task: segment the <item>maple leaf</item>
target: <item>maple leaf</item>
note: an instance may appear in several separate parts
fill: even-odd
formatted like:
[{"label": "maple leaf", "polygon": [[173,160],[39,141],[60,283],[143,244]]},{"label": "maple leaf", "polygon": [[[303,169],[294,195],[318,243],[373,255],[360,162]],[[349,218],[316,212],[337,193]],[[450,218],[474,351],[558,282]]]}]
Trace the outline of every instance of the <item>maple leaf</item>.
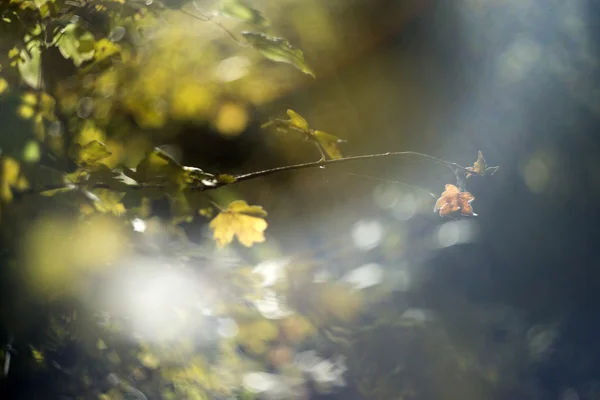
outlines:
[{"label": "maple leaf", "polygon": [[268,225],[264,218],[268,214],[259,206],[251,206],[242,200],[236,200],[229,204],[228,208],[220,212],[211,222],[209,226],[213,231],[213,238],[216,240],[218,247],[222,247],[232,242],[235,235],[239,242],[246,247],[250,247],[255,243],[260,243],[265,241],[264,232]]},{"label": "maple leaf", "polygon": [[303,133],[304,138],[313,142],[319,151],[323,159],[342,159],[342,154],[337,145],[337,144],[346,142],[346,141],[334,135],[318,130],[310,128],[306,119],[296,112],[288,108],[287,113],[290,118],[289,120],[275,119],[263,124],[261,128],[267,128],[272,126],[281,131],[289,130]]},{"label": "maple leaf", "polygon": [[474,172],[475,174],[467,173],[467,178],[474,175],[480,175],[478,176],[489,175],[493,175],[499,168],[498,166],[494,166],[488,167],[486,162],[483,156],[481,151],[479,151],[477,160],[474,163],[472,167],[467,167],[467,170]]},{"label": "maple leaf", "polygon": [[439,211],[440,217],[448,216],[460,212],[461,215],[466,216],[476,216],[470,203],[475,199],[471,193],[467,192],[462,192],[454,185],[446,183],[445,190],[437,201],[434,208],[434,213]]}]

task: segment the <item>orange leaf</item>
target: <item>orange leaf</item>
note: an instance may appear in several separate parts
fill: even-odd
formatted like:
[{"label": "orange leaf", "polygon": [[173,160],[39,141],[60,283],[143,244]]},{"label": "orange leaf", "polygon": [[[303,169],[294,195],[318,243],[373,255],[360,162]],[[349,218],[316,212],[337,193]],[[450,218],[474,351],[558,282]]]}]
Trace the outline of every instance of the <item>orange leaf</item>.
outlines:
[{"label": "orange leaf", "polygon": [[439,212],[440,216],[450,216],[454,214],[459,213],[464,216],[476,216],[470,203],[475,199],[471,193],[467,192],[461,192],[455,185],[447,184],[444,191],[436,202],[434,208],[434,212]]}]

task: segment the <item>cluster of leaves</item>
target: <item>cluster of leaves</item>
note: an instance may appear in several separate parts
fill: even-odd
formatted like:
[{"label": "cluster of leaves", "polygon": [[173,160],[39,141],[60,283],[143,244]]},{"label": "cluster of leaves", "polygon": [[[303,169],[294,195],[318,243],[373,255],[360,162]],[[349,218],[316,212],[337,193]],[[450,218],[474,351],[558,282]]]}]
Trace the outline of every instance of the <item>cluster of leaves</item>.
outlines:
[{"label": "cluster of leaves", "polygon": [[[239,0],[221,0],[218,11],[208,16],[180,1],[146,2],[115,0],[14,0],[0,4],[0,41],[9,44],[0,81],[1,100],[18,99],[15,114],[32,125],[23,135],[6,134],[17,144],[3,145],[0,157],[0,206],[3,213],[0,225],[7,245],[29,229],[38,229],[33,220],[57,206],[77,222],[67,224],[60,230],[46,226],[36,231],[42,243],[31,246],[24,259],[40,277],[58,271],[66,275],[88,263],[116,265],[118,242],[132,242],[131,221],[152,219],[151,201],[166,198],[171,211],[170,229],[187,244],[181,225],[196,218],[210,219],[209,225],[218,248],[236,241],[247,248],[265,241],[267,211],[238,199],[219,200],[216,189],[275,172],[314,167],[366,157],[344,157],[338,145],[345,141],[334,135],[310,127],[304,116],[287,109],[288,120],[274,118],[262,126],[296,134],[315,145],[321,158],[313,162],[238,175],[207,172],[195,166],[186,166],[149,137],[154,130],[165,128],[170,120],[187,121],[202,117],[212,106],[211,83],[179,81],[171,69],[188,68],[187,54],[179,54],[168,67],[161,58],[148,55],[163,45],[149,33],[159,25],[165,9],[173,9],[219,25],[219,16],[233,17],[258,29],[240,33],[249,45],[269,60],[289,64],[313,78],[316,73],[306,64],[303,52],[269,31],[271,24],[263,14]],[[257,365],[246,365],[232,348],[239,344],[260,361],[278,366],[290,364],[296,349],[307,344],[318,328],[329,332],[332,325],[350,322],[360,314],[361,297],[344,286],[316,286],[298,278],[286,293],[290,304],[305,304],[306,290],[316,293],[308,305],[307,317],[296,314],[272,323],[250,311],[237,318],[240,331],[235,343],[225,343],[218,362],[198,355],[195,348],[188,352],[193,355],[173,363],[161,350],[148,345],[126,346],[119,342],[120,327],[76,316],[86,313],[77,307],[52,311],[41,331],[54,342],[34,337],[28,345],[30,357],[40,369],[57,367],[91,387],[93,380],[107,372],[131,376],[149,393],[160,393],[165,398],[204,398],[239,395],[213,367],[221,365],[239,373]],[[470,203],[475,198],[459,186],[448,185],[434,207],[443,216],[474,216]],[[103,366],[99,371],[71,369],[55,360],[68,344],[84,347],[85,363],[98,359]],[[120,378],[115,378],[103,386],[94,388],[107,398],[120,398],[137,390]],[[464,168],[448,162],[442,162],[466,177],[492,174],[498,167],[487,167],[481,153],[473,167]],[[244,281],[237,303],[249,301],[253,285]],[[45,252],[68,253],[70,240],[80,249],[49,260]],[[84,340],[73,330],[87,329]],[[151,52],[145,45],[154,40]],[[35,207],[27,208],[31,201],[37,201]],[[60,296],[53,292],[52,304]],[[215,64],[208,55],[206,64]]]}]

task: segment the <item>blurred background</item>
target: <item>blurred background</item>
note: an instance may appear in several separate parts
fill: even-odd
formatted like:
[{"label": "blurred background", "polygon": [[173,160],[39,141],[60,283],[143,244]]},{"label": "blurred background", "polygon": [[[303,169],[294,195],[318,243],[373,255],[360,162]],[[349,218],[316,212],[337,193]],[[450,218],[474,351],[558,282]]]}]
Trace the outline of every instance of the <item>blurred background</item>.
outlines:
[{"label": "blurred background", "polygon": [[[91,121],[104,134],[115,163],[135,167],[146,151],[164,144],[179,162],[211,172],[238,174],[320,159],[310,142],[259,127],[270,118],[287,118],[286,109],[294,109],[313,127],[348,141],[338,146],[344,156],[412,150],[470,167],[481,151],[490,165],[501,166],[493,176],[469,178],[467,186],[477,218],[446,219],[433,212],[435,200],[456,177],[450,168],[414,157],[385,157],[277,174],[221,188],[210,195],[220,205],[239,197],[268,211],[266,241],[249,249],[236,246],[215,250],[207,220],[198,215],[179,224],[195,250],[183,261],[171,241],[153,242],[152,253],[124,248],[114,226],[104,222],[73,245],[57,246],[74,232],[88,232],[48,206],[41,212],[38,203],[3,212],[4,235],[31,254],[17,260],[53,282],[67,283],[90,315],[100,312],[128,319],[149,343],[187,335],[205,344],[198,352],[205,355],[219,347],[217,339],[197,339],[201,335],[234,340],[237,351],[260,363],[219,367],[242,373],[241,385],[257,399],[600,399],[600,325],[597,320],[600,286],[596,249],[600,187],[598,120],[600,111],[599,4],[591,0],[283,0],[276,2],[252,0],[250,5],[272,21],[268,31],[302,49],[316,79],[286,64],[273,62],[241,44],[247,25],[226,16],[214,17],[220,25],[202,20],[219,6],[214,2],[183,3],[182,10],[170,7],[151,23],[142,39],[127,35],[141,54],[139,63],[92,73],[55,89],[82,121]],[[17,353],[3,387],[9,398],[76,398],[59,395],[77,379],[64,366],[82,350],[61,348],[44,356],[60,366],[60,376],[36,372]],[[41,341],[28,334],[40,316],[36,295],[24,290],[30,277],[17,285],[5,279],[2,310],[6,344],[13,338],[26,350],[28,341]],[[173,304],[159,301],[179,292],[184,303],[188,292],[220,311],[218,322],[183,332],[155,333],[173,322]],[[81,396],[110,387],[135,387],[149,398],[160,382],[156,370],[172,355],[158,344],[151,356],[142,357],[143,380],[111,376],[110,383],[77,386]],[[1,102],[2,150],[22,147],[14,131],[35,133],[30,122],[17,111],[24,92],[13,89]],[[106,260],[117,266],[101,276],[102,284],[93,285],[79,276],[71,280],[69,265],[88,263],[108,251],[115,256]],[[237,318],[229,304],[252,302],[267,325],[258,328],[254,317]],[[165,265],[202,263],[203,267],[163,277]],[[167,202],[154,202],[151,214],[165,219],[174,212]],[[263,277],[257,293],[248,294],[248,275]],[[102,376],[122,370],[109,363],[89,376]],[[71,82],[68,69],[55,65],[58,82]],[[185,392],[172,398],[236,398],[234,394],[197,397]],[[32,381],[50,395],[34,397]],[[56,253],[88,253],[74,260]],[[0,39],[3,55],[15,45]],[[126,359],[116,340],[116,355]],[[8,81],[19,74],[5,70]],[[291,319],[292,310],[306,319]],[[138,316],[156,314],[155,321]]]}]

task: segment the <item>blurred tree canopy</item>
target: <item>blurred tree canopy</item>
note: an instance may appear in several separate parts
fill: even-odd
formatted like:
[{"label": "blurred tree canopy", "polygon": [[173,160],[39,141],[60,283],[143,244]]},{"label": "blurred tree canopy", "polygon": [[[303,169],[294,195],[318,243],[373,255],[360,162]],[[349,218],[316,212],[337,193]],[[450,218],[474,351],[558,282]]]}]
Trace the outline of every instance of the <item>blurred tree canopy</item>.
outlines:
[{"label": "blurred tree canopy", "polygon": [[[302,399],[342,391],[344,398],[393,399],[480,399],[517,390],[526,362],[522,320],[512,321],[502,344],[486,342],[478,310],[449,297],[447,302],[466,312],[451,325],[471,328],[472,338],[461,338],[441,320],[411,307],[410,299],[384,286],[361,291],[341,280],[316,280],[322,261],[312,254],[286,255],[268,235],[268,210],[236,189],[236,184],[271,174],[353,161],[362,157],[344,157],[342,137],[317,129],[298,113],[282,105],[276,115],[262,116],[259,109],[324,71],[322,55],[341,61],[340,42],[327,7],[344,9],[344,1],[281,2],[290,8],[285,13],[263,1],[222,0],[217,2],[164,0],[11,0],[0,3],[0,95],[3,130],[0,139],[0,213],[2,300],[0,307],[4,394],[31,399]],[[451,168],[456,175],[456,185],[449,183],[434,207],[441,216],[474,216],[466,181],[496,172],[480,155],[470,168],[414,152],[364,156],[417,156]],[[392,257],[401,237],[388,234],[385,257]],[[297,44],[310,47],[317,57],[309,59]],[[278,132],[298,142],[283,143],[275,137]],[[503,319],[503,309],[485,317]]]}]

